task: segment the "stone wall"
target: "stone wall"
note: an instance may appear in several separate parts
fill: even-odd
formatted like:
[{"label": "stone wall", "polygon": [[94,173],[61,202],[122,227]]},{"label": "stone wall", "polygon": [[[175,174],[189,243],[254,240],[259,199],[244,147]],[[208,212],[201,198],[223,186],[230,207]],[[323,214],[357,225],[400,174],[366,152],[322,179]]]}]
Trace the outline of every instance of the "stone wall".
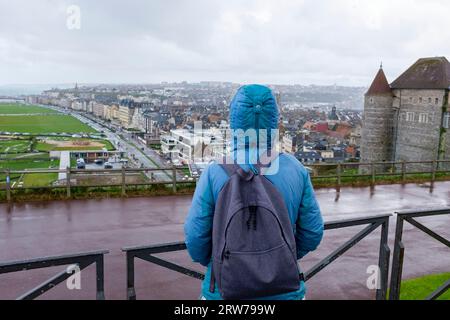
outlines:
[{"label": "stone wall", "polygon": [[[436,160],[438,156],[438,152],[440,129],[442,121],[442,108],[444,101],[445,90],[419,90],[403,89],[394,91],[395,96],[399,98],[399,106],[397,118],[396,138],[394,144],[396,161],[417,161]],[[418,167],[423,167],[424,170],[428,170],[430,165],[415,166]]]},{"label": "stone wall", "polygon": [[[392,161],[393,153],[392,147],[393,135],[393,117],[394,110],[392,106],[393,102],[393,97],[390,95],[378,95],[370,96],[366,95],[365,100],[362,129],[361,150],[361,162],[371,162]],[[363,173],[367,173],[369,168],[361,167],[360,172]],[[384,170],[384,168],[378,167],[376,171]]]}]

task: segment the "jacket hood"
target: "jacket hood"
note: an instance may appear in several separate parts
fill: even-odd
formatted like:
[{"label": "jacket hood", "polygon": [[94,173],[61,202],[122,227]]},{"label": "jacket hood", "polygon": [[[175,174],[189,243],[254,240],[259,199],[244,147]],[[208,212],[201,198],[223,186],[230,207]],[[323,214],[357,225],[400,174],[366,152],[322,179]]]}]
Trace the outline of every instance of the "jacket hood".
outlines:
[{"label": "jacket hood", "polygon": [[239,88],[230,105],[230,128],[234,130],[239,129],[247,130],[248,129],[277,129],[278,127],[279,113],[277,104],[274,96],[271,90],[267,87],[262,85],[253,84],[251,85],[246,85]]},{"label": "jacket hood", "polygon": [[279,112],[275,98],[271,90],[265,86],[253,84],[242,86],[235,95],[230,105],[230,119],[231,139],[230,143],[232,152],[231,157],[239,164],[244,165],[249,164],[251,168],[265,157],[270,154],[276,138],[279,136],[272,131],[278,129]]}]

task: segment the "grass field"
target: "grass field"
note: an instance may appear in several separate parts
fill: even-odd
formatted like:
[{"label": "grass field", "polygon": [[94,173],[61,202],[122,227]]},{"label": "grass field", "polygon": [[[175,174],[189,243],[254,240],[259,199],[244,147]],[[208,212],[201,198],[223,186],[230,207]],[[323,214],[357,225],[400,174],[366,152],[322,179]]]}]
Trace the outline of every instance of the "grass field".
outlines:
[{"label": "grass field", "polygon": [[0,169],[22,170],[27,169],[31,169],[46,168],[44,169],[53,168],[59,168],[59,160],[50,160],[48,154],[43,154],[38,158],[26,158],[22,160],[16,160],[18,159],[10,160],[4,160],[0,161]]},{"label": "grass field", "polygon": [[30,151],[31,141],[29,140],[0,140],[0,154],[7,153],[23,153],[28,152]]},{"label": "grass field", "polygon": [[0,115],[3,114],[20,114],[41,113],[56,113],[58,112],[51,109],[50,109],[32,105],[26,105],[18,103],[0,103]]},{"label": "grass field", "polygon": [[[36,158],[25,158],[22,160],[4,160],[0,161],[0,169],[20,170],[31,169],[46,169],[53,168],[57,169],[59,166],[59,160],[51,160],[47,154],[42,154],[34,156]],[[22,175],[18,174],[11,174],[11,183],[17,183],[20,181],[22,181],[26,187],[48,186],[52,182],[56,180],[59,174],[55,173],[46,173],[42,174],[41,173],[37,174],[26,174]],[[4,184],[5,178],[5,174],[0,174],[0,184]]]},{"label": "grass field", "polygon": [[[400,300],[423,300],[439,287],[443,284],[450,279],[450,273],[430,275],[414,279],[406,280],[402,281],[400,295]],[[448,291],[438,298],[438,300],[450,300],[450,290],[446,290]]]},{"label": "grass field", "polygon": [[50,155],[46,152],[33,153],[35,152],[31,153],[27,153],[11,154],[4,154],[0,153],[0,161],[5,160],[14,160],[12,159],[21,160],[29,160],[40,159],[48,157]]},{"label": "grass field", "polygon": [[42,115],[37,116],[31,115],[29,116],[0,116],[0,131],[38,134],[51,133],[94,133],[97,131],[73,117],[68,115]]}]

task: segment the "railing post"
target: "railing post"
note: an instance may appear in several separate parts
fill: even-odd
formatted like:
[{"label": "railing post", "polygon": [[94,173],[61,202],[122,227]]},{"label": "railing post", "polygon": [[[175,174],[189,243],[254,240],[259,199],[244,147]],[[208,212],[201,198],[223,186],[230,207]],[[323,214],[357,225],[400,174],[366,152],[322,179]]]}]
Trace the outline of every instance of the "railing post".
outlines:
[{"label": "railing post", "polygon": [[341,163],[338,163],[337,166],[337,180],[336,191],[339,192],[341,191]]},{"label": "railing post", "polygon": [[66,170],[66,186],[67,198],[71,198],[71,171],[70,167],[67,167]]},{"label": "railing post", "polygon": [[11,200],[11,186],[10,175],[10,171],[8,168],[6,171],[6,198],[9,203]]},{"label": "railing post", "polygon": [[380,283],[379,283],[376,295],[377,300],[387,300],[388,277],[389,273],[390,249],[388,245],[389,221],[389,217],[387,217],[381,226],[380,248],[379,253],[379,268],[380,274],[379,279]]},{"label": "railing post", "polygon": [[104,258],[103,253],[101,256],[97,258],[96,263],[96,299],[99,300],[105,300],[104,287]]},{"label": "railing post", "polygon": [[404,159],[401,163],[401,179],[403,185],[405,183],[406,171],[406,164]]},{"label": "railing post", "polygon": [[373,162],[371,162],[371,187],[373,188],[375,185],[375,167]]},{"label": "railing post", "polygon": [[134,256],[131,252],[127,252],[126,254],[127,264],[127,299],[130,300],[136,300],[136,294],[134,284]]},{"label": "railing post", "polygon": [[394,248],[392,264],[391,280],[390,285],[390,295],[389,300],[399,300],[402,274],[403,264],[404,251],[404,247],[402,242],[403,224],[404,221],[401,215],[397,214],[396,230],[395,233]]},{"label": "railing post", "polygon": [[126,174],[124,166],[122,166],[121,177],[122,178],[121,181],[121,193],[122,197],[126,196]]},{"label": "railing post", "polygon": [[177,192],[177,188],[176,183],[177,183],[176,176],[176,169],[174,165],[172,168],[172,183],[173,193],[176,193]]},{"label": "railing post", "polygon": [[431,179],[431,183],[430,187],[433,188],[434,186],[434,184],[436,176],[436,160],[433,160],[432,162]]}]

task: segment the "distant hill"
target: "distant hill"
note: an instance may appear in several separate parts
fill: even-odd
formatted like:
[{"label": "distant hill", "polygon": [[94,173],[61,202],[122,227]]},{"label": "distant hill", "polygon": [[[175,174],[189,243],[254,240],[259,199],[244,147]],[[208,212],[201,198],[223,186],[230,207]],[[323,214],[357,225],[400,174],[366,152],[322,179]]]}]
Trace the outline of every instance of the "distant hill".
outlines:
[{"label": "distant hill", "polygon": [[58,88],[62,89],[73,88],[75,84],[13,84],[9,85],[0,85],[0,96],[11,96],[28,95],[39,94],[43,92],[41,91],[48,90],[54,88]]}]

